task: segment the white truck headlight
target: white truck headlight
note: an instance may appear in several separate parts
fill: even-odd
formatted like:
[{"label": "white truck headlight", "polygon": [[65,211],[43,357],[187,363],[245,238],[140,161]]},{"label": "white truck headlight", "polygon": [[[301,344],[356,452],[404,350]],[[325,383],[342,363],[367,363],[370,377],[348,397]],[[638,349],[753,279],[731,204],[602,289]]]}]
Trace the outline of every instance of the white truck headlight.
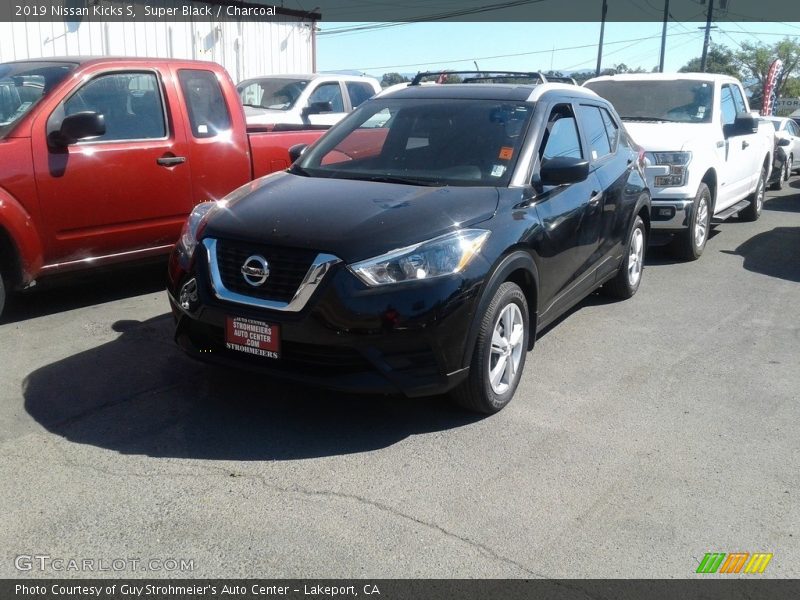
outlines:
[{"label": "white truck headlight", "polygon": [[649,152],[645,154],[645,164],[648,166],[661,166],[666,167],[666,173],[662,175],[655,175],[653,184],[657,187],[678,187],[686,184],[687,172],[687,167],[692,157],[692,153],[687,151],[681,151],[677,152]]},{"label": "white truck headlight", "polygon": [[468,229],[446,234],[421,243],[396,250],[377,257],[350,265],[349,269],[368,286],[372,287],[408,281],[428,279],[462,272],[479,252],[490,235],[489,231],[477,229]]}]

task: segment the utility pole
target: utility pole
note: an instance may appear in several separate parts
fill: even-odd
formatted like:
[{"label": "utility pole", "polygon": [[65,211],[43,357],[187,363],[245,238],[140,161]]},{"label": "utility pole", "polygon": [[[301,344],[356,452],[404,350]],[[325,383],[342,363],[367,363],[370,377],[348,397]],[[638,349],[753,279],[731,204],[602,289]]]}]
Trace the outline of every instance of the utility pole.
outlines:
[{"label": "utility pole", "polygon": [[661,45],[659,67],[659,72],[664,73],[665,50],[667,26],[669,17],[669,0],[665,0],[664,13],[663,20]]},{"label": "utility pole", "polygon": [[701,72],[705,72],[706,70],[708,47],[709,47],[711,26],[713,13],[713,4],[714,0],[708,0],[707,22],[705,28],[705,34],[703,50],[701,60]]},{"label": "utility pole", "polygon": [[596,75],[594,76],[599,76],[601,71],[602,54],[603,50],[604,28],[606,20],[607,10],[607,0],[603,0],[602,8],[601,27],[598,51],[597,65],[596,70]]}]

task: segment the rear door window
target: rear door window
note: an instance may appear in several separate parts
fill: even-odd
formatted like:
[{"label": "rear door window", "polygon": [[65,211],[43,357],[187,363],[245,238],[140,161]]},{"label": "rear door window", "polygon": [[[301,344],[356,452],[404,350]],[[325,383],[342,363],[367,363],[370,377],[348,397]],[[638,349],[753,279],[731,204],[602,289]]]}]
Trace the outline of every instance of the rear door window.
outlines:
[{"label": "rear door window", "polygon": [[374,90],[368,83],[362,82],[356,82],[348,81],[346,84],[347,91],[349,96],[352,108],[354,109],[375,94]]},{"label": "rear door window", "polygon": [[578,109],[578,114],[580,123],[588,142],[592,160],[598,160],[611,153],[611,146],[605,124],[600,112],[600,108],[596,106],[584,105],[580,105]]},{"label": "rear door window", "polygon": [[214,137],[231,129],[231,117],[219,83],[215,74],[211,71],[190,69],[182,69],[177,72],[182,92],[187,106],[192,133],[195,138],[207,138]]}]

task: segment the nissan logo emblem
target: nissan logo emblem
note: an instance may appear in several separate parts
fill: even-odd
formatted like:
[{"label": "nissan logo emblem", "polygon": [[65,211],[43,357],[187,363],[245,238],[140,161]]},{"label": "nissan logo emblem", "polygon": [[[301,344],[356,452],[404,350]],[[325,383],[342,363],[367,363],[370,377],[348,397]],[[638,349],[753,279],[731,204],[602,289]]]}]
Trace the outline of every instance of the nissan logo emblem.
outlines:
[{"label": "nissan logo emblem", "polygon": [[268,262],[263,256],[257,255],[252,255],[246,259],[241,269],[242,276],[248,284],[254,287],[262,286],[269,276],[270,272]]}]

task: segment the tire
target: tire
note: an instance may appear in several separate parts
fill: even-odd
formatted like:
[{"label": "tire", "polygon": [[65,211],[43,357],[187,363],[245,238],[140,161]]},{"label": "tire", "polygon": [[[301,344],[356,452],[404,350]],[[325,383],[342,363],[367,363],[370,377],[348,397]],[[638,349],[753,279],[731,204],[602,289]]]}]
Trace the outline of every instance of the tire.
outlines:
[{"label": "tire", "polygon": [[627,241],[625,255],[615,277],[604,285],[601,290],[604,294],[617,299],[629,299],[638,291],[643,271],[645,250],[647,242],[645,224],[637,214]]},{"label": "tire", "polygon": [[789,168],[788,166],[789,164],[788,159],[782,163],[781,172],[778,178],[770,187],[770,189],[775,190],[781,190],[783,187],[783,182],[788,181],[789,175]]},{"label": "tire", "polygon": [[4,279],[4,275],[0,271],[0,320],[2,320],[2,316],[6,305],[6,287]]},{"label": "tire", "polygon": [[705,247],[710,229],[711,217],[711,193],[706,183],[701,183],[695,198],[688,229],[680,233],[673,243],[673,251],[677,257],[689,261],[697,260],[702,254]]},{"label": "tire", "polygon": [[762,169],[755,192],[748,197],[749,205],[739,213],[739,217],[741,220],[750,222],[758,220],[761,215],[763,206],[766,174],[766,169]]},{"label": "tire", "polygon": [[[493,414],[501,410],[511,401],[520,380],[525,363],[529,337],[529,314],[526,298],[519,286],[511,282],[505,282],[496,291],[481,321],[467,379],[451,392],[453,400],[467,410],[487,414]],[[500,374],[493,380],[492,373]]]}]

